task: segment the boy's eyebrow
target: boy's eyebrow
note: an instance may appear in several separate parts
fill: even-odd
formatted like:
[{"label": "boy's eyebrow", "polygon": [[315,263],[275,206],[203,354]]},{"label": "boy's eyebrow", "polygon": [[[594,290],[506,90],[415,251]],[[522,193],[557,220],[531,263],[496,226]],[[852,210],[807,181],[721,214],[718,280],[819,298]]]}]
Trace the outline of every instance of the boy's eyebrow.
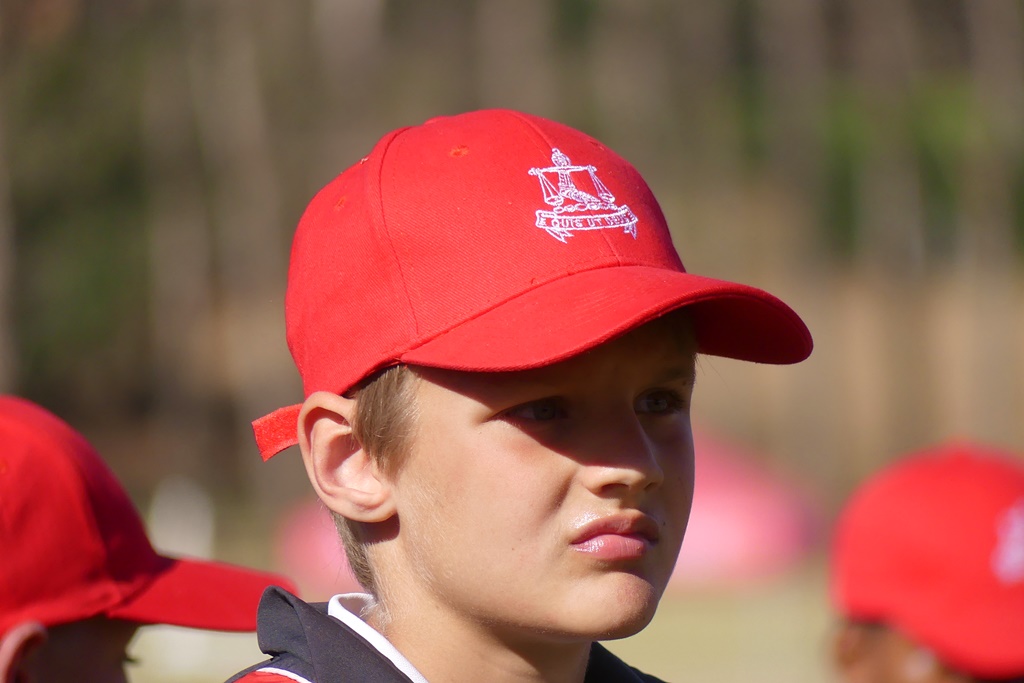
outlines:
[{"label": "boy's eyebrow", "polygon": [[672,382],[683,381],[694,385],[696,378],[696,368],[695,364],[690,364],[686,366],[674,366],[666,369],[656,377],[658,382]]}]

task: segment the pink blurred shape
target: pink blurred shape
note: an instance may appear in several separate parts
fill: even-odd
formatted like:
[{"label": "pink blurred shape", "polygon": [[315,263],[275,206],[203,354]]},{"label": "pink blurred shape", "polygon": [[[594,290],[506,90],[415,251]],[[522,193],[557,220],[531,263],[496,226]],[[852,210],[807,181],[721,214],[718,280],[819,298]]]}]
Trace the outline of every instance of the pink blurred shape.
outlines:
[{"label": "pink blurred shape", "polygon": [[731,587],[771,578],[793,568],[808,555],[816,540],[821,518],[809,498],[792,482],[774,473],[759,463],[764,459],[749,450],[698,430],[695,434],[696,464],[695,487],[693,506],[681,553],[669,585],[670,590],[711,587]]},{"label": "pink blurred shape", "polygon": [[281,570],[298,584],[303,598],[310,601],[323,601],[338,593],[363,592],[349,566],[339,537],[329,512],[318,499],[297,503],[285,512],[277,526],[273,547],[277,563]]}]

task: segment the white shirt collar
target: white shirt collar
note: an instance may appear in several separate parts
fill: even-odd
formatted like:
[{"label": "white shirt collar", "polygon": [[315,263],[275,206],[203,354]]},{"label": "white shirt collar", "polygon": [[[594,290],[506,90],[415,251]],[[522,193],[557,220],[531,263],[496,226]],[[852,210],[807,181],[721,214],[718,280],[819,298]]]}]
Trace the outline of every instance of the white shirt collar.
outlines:
[{"label": "white shirt collar", "polygon": [[373,597],[363,593],[337,594],[331,598],[328,604],[328,615],[339,620],[354,631],[387,658],[405,675],[414,683],[428,683],[424,676],[381,634],[363,620],[362,616],[374,603]]}]

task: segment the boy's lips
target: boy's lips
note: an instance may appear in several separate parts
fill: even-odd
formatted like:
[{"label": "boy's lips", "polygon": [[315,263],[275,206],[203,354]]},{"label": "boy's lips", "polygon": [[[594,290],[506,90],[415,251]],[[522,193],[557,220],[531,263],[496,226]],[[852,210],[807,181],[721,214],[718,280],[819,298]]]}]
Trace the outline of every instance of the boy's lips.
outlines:
[{"label": "boy's lips", "polygon": [[590,520],[576,528],[571,540],[571,545],[574,550],[604,560],[623,560],[636,559],[644,555],[650,547],[658,543],[660,534],[657,522],[649,516],[639,512],[615,514]]}]

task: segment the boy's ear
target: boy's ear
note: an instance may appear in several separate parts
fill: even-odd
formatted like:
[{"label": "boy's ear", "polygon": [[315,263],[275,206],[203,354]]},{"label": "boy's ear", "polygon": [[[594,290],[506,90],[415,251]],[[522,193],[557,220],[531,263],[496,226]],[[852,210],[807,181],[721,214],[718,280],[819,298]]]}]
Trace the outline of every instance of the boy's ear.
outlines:
[{"label": "boy's ear", "polygon": [[395,514],[391,483],[354,437],[351,426],[355,411],[356,400],[321,390],[310,395],[301,408],[298,424],[299,443],[308,476],[318,496],[329,509],[351,520],[361,522],[379,522],[387,520]]},{"label": "boy's ear", "polygon": [[0,637],[0,683],[29,683],[28,662],[30,656],[45,642],[47,635],[46,629],[42,624],[32,621],[27,621],[16,624]]}]

